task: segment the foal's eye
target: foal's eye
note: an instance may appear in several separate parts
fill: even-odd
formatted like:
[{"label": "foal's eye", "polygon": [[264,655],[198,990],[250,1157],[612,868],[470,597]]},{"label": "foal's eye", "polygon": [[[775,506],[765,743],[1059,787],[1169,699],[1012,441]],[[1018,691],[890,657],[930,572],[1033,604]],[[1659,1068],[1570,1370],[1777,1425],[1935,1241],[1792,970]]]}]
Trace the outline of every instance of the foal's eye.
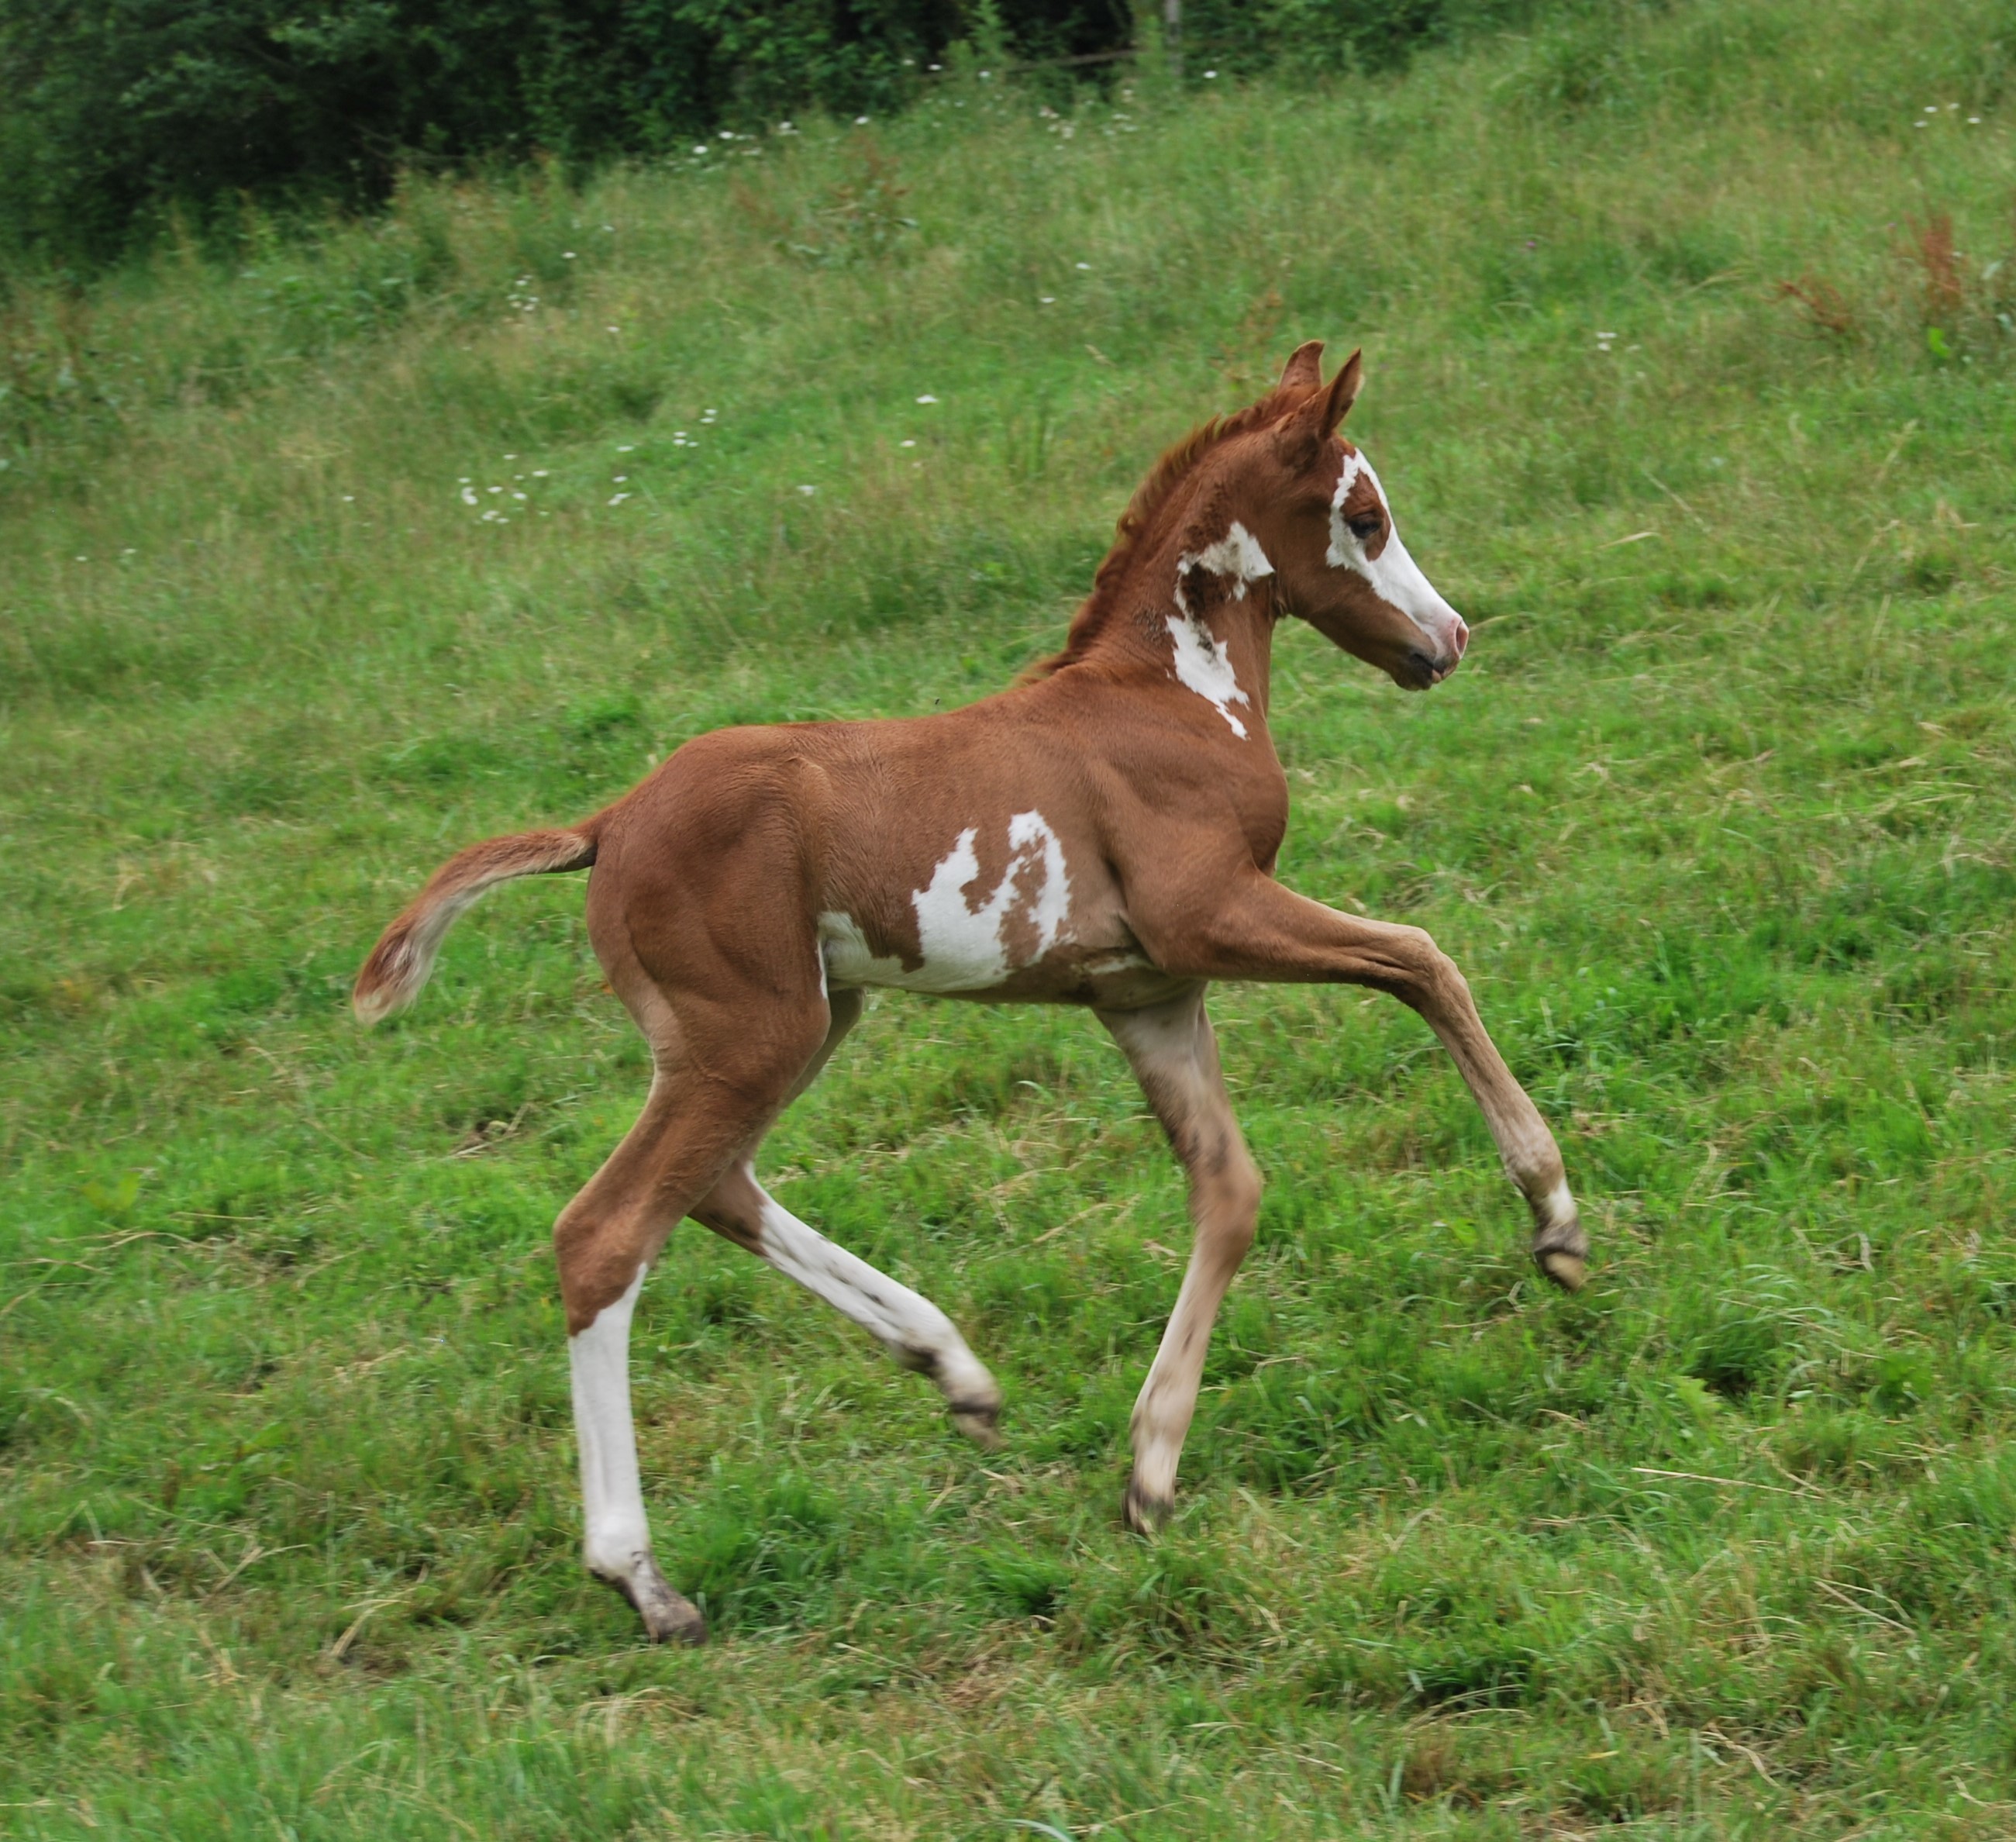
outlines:
[{"label": "foal's eye", "polygon": [[1370,543],[1378,536],[1383,527],[1383,519],[1377,514],[1363,514],[1349,518],[1347,521],[1351,532],[1362,543]]}]

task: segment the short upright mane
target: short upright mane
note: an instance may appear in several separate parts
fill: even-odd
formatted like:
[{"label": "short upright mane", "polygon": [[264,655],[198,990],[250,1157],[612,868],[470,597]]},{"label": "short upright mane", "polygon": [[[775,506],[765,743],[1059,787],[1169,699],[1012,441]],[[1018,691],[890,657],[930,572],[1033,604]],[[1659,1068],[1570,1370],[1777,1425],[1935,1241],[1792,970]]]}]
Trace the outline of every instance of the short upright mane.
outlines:
[{"label": "short upright mane", "polygon": [[1075,615],[1063,650],[1024,669],[1017,682],[1028,683],[1043,679],[1082,658],[1113,611],[1120,586],[1143,539],[1179,488],[1208,455],[1229,440],[1268,425],[1286,414],[1307,393],[1276,387],[1254,405],[1227,416],[1212,418],[1193,429],[1162,454],[1135,492],[1117,522],[1114,542],[1096,571],[1093,590]]}]

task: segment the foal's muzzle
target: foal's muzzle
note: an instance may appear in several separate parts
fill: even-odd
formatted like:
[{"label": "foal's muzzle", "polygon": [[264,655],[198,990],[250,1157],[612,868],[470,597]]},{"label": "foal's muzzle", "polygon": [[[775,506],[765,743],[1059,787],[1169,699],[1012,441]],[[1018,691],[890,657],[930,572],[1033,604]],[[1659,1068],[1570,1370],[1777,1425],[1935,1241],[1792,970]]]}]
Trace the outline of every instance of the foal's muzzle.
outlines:
[{"label": "foal's muzzle", "polygon": [[1454,615],[1443,647],[1433,653],[1419,648],[1410,650],[1407,659],[1419,679],[1418,688],[1427,688],[1443,681],[1454,672],[1467,650],[1470,630],[1460,617]]}]

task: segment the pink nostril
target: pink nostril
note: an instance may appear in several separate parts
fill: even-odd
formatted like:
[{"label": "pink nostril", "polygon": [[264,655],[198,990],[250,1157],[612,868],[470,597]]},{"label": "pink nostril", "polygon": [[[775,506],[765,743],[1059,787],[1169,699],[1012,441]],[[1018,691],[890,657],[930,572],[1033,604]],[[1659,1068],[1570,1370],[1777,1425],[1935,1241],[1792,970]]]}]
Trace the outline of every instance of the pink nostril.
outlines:
[{"label": "pink nostril", "polygon": [[1469,630],[1466,624],[1459,615],[1455,621],[1453,635],[1453,647],[1456,658],[1460,661],[1466,651],[1469,637]]}]

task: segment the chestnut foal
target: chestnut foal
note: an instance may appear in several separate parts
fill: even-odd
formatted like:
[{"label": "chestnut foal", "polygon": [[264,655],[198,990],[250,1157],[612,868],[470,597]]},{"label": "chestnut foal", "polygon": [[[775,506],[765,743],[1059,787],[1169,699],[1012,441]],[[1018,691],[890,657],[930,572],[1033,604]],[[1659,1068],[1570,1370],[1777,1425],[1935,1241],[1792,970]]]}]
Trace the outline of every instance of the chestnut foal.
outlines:
[{"label": "chestnut foal", "polygon": [[638,1123],[558,1219],[555,1237],[568,1331],[590,1570],[631,1600],[654,1639],[703,1638],[702,1617],[662,1576],[650,1548],[630,1412],[627,1339],[638,1292],[674,1224],[687,1214],[773,1264],[860,1324],[941,1389],[960,1429],[991,1445],[1001,1393],[943,1312],[798,1220],[760,1185],[756,1150],[781,1109],[813,1080],[877,986],[992,1001],[1064,1002],[1090,1008],[1118,1042],[1187,1172],[1195,1245],[1178,1299],[1133,1413],[1126,1519],[1145,1531],[1167,1516],[1214,1317],[1253,1236],[1262,1183],[1229,1108],[1204,996],[1214,979],[1345,982],[1388,992],[1420,1012],[1455,1058],[1534,1217],[1533,1255],[1555,1282],[1579,1287],[1588,1248],[1553,1136],[1490,1041],[1460,972],[1424,932],[1344,914],[1283,889],[1271,874],[1288,817],[1287,788],[1266,727],[1271,635],[1292,614],[1410,690],[1436,685],[1457,667],[1468,631],[1406,553],[1371,464],[1336,432],[1359,386],[1358,354],[1326,385],[1316,342],[1292,355],[1276,387],[1253,407],[1199,429],[1165,455],[1132,499],[1063,651],[1006,692],[960,711],[916,719],[733,729],[692,740],[623,798],[576,825],[481,842],[450,860],[385,932],[357,979],[355,1009],[370,1023],[416,996],[449,923],[488,886],[517,875],[593,867],[585,902],[589,937],[609,980],[650,1043],[656,1072]]}]

